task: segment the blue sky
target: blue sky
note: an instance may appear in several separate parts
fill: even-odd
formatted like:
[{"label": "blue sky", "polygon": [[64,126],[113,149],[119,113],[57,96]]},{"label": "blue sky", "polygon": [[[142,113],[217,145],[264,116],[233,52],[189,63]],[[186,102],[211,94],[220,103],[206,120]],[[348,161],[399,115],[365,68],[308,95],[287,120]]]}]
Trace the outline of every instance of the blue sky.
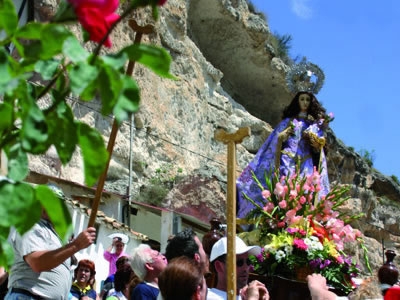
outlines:
[{"label": "blue sky", "polygon": [[336,136],[348,146],[352,146],[357,151],[363,149],[374,153],[374,167],[385,175],[396,175],[400,180],[400,159],[398,153],[400,149],[400,138],[398,120],[400,124],[400,83],[400,19],[400,1],[396,0],[368,1],[350,0],[251,0],[257,10],[265,14],[271,31],[292,36],[290,57],[306,56],[308,61],[318,65],[325,72],[325,83],[317,97],[327,110],[334,113],[336,119],[330,124]]}]

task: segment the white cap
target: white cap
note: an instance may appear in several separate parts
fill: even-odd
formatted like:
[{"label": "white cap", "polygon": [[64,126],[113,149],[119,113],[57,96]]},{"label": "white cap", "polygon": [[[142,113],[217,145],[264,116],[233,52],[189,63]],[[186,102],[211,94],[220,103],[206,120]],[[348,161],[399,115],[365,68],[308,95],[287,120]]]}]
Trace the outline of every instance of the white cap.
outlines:
[{"label": "white cap", "polygon": [[[214,261],[217,258],[222,255],[227,254],[227,237],[223,237],[215,243],[212,248],[210,256],[210,262]],[[237,235],[236,238],[236,254],[242,254],[248,252],[253,255],[257,255],[261,253],[261,248],[258,246],[247,246],[242,239],[240,239]]]},{"label": "white cap", "polygon": [[110,234],[108,237],[112,239],[116,238],[124,244],[127,244],[129,240],[129,237],[126,235],[122,233],[112,233],[114,234]]}]

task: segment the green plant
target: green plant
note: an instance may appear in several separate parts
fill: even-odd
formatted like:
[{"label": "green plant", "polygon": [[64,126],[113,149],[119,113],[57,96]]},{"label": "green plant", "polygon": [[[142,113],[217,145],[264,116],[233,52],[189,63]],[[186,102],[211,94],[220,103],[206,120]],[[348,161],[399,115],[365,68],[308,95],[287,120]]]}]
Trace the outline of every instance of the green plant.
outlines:
[{"label": "green plant", "polygon": [[365,149],[360,149],[358,152],[359,155],[366,161],[370,168],[371,166],[372,168],[375,158],[375,150],[369,151]]},{"label": "green plant", "polygon": [[274,33],[271,37],[270,41],[276,51],[276,56],[282,59],[286,64],[291,65],[293,64],[293,60],[290,57],[290,50],[292,46],[291,44],[292,40],[292,36],[288,34],[284,34],[282,35],[277,32],[274,32]]},{"label": "green plant", "polygon": [[[43,155],[50,146],[54,146],[62,163],[67,164],[78,146],[81,150],[83,159],[85,182],[88,186],[92,186],[103,172],[108,160],[108,154],[101,134],[94,128],[76,119],[67,100],[71,95],[83,101],[100,100],[102,105],[101,111],[103,115],[113,114],[118,125],[139,109],[140,93],[138,85],[134,78],[125,72],[125,65],[130,61],[140,63],[160,76],[167,78],[174,78],[169,72],[171,57],[164,49],[153,45],[135,44],[128,45],[116,51],[100,55],[103,45],[108,47],[112,45],[109,36],[113,29],[136,9],[151,5],[154,19],[158,17],[157,6],[163,4],[166,0],[135,0],[125,1],[123,13],[119,17],[115,12],[119,5],[118,0],[99,0],[94,2],[89,0],[74,0],[62,1],[53,20],[47,23],[31,22],[18,28],[18,17],[12,0],[1,0],[0,5],[0,32],[4,33],[0,42],[0,144],[0,148],[8,159],[8,171],[6,176],[0,179],[0,265],[6,266],[12,262],[12,252],[7,240],[10,227],[14,225],[21,234],[26,231],[40,218],[42,206],[46,209],[58,233],[65,239],[71,229],[71,219],[64,203],[46,186],[31,186],[24,181],[29,172],[28,163],[28,155]],[[91,54],[67,26],[78,21],[82,24],[83,30],[84,42],[93,41],[98,44]],[[5,49],[8,44],[14,44],[16,53],[12,55]],[[32,82],[33,77],[40,78],[40,84]]]},{"label": "green plant", "polygon": [[395,175],[391,175],[391,179],[397,184],[398,184],[399,186],[400,182],[397,176]]}]

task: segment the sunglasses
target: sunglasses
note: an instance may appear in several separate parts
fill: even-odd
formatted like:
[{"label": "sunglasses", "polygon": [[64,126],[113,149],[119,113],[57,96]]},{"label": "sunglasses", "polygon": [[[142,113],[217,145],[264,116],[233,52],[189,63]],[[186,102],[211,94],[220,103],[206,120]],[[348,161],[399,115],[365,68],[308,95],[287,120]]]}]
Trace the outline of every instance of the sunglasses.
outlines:
[{"label": "sunglasses", "polygon": [[251,265],[251,261],[248,257],[247,259],[241,259],[236,261],[236,266],[238,267],[242,267],[244,264],[245,262],[247,266],[250,266]]}]

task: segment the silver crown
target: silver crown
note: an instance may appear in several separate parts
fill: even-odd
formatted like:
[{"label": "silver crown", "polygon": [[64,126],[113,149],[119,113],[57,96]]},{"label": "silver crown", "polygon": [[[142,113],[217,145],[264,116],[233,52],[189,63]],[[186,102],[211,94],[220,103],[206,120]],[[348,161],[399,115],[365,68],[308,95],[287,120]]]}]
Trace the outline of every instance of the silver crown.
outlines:
[{"label": "silver crown", "polygon": [[287,85],[290,91],[295,94],[295,93],[303,91],[311,92],[316,95],[320,90],[324,84],[325,76],[322,70],[316,65],[312,63],[306,62],[304,58],[303,61],[299,63],[292,66],[290,70],[286,75],[286,79]]}]

